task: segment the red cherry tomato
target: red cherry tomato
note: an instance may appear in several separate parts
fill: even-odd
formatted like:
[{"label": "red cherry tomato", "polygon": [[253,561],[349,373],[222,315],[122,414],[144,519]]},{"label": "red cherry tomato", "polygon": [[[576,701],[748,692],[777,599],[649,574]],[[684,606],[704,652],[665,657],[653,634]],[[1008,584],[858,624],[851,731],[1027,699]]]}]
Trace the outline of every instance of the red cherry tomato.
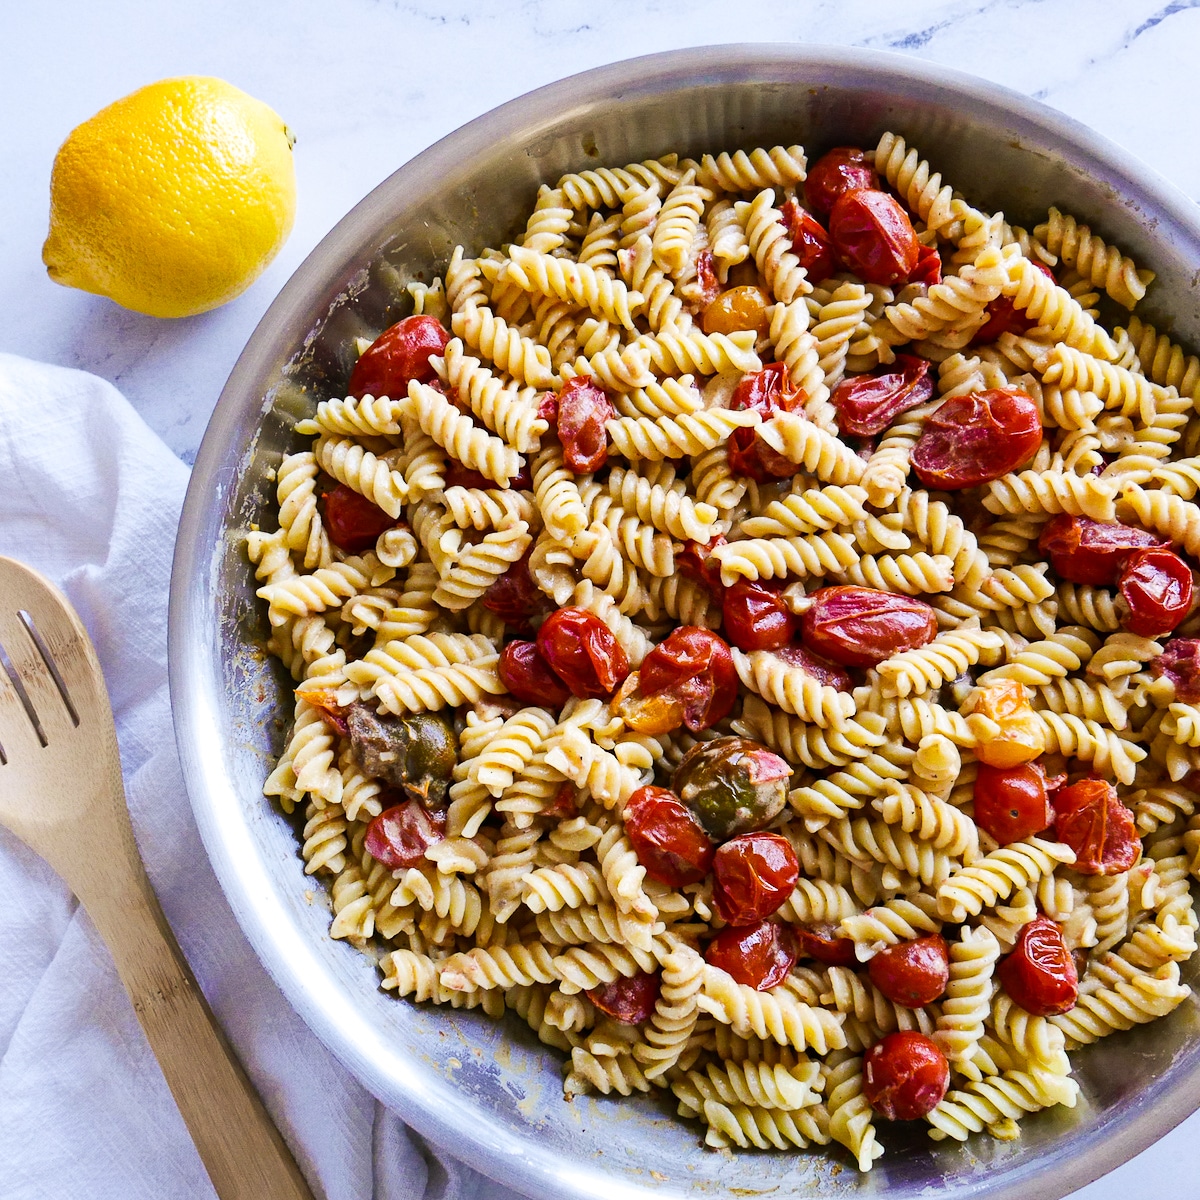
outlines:
[{"label": "red cherry tomato", "polygon": [[939,934],[933,934],[885,948],[870,959],[868,969],[869,978],[884,995],[895,1003],[911,1008],[917,1008],[930,1003],[943,994],[949,980],[949,954],[946,940]]},{"label": "red cherry tomato", "polygon": [[868,283],[890,286],[906,281],[917,266],[920,245],[907,214],[893,197],[880,190],[861,189],[842,193],[835,203],[829,217],[829,233],[841,261]]},{"label": "red cherry tomato", "polygon": [[832,687],[840,691],[850,691],[854,685],[849,672],[841,666],[814,653],[803,645],[788,645],[778,651],[778,657],[789,665],[798,668],[814,678],[824,685]]},{"label": "red cherry tomato", "polygon": [[1065,775],[1048,781],[1040,762],[1005,768],[999,768],[980,763],[974,789],[974,818],[979,827],[1004,846],[1022,840],[1048,829],[1054,818],[1048,793],[1065,782]]},{"label": "red cherry tomato", "polygon": [[507,643],[501,653],[498,664],[498,674],[501,681],[511,694],[524,703],[559,708],[570,699],[571,692],[542,656],[535,642],[519,640]]},{"label": "red cherry tomato", "polygon": [[672,792],[665,788],[649,785],[634,791],[624,809],[625,833],[647,875],[669,886],[678,888],[702,880],[711,869],[715,848],[690,809]]},{"label": "red cherry tomato", "polygon": [[791,844],[781,835],[763,832],[752,832],[732,838],[718,848],[713,861],[713,898],[716,911],[727,924],[735,926],[750,925],[774,913],[791,894],[799,874],[799,864]]},{"label": "red cherry tomato", "polygon": [[1130,610],[1123,623],[1126,630],[1139,636],[1156,637],[1173,631],[1186,617],[1191,607],[1193,580],[1191,569],[1178,554],[1165,547],[1134,551],[1126,562],[1119,580],[1120,591]]},{"label": "red cherry tomato", "polygon": [[539,812],[541,817],[559,820],[579,816],[578,790],[576,786],[569,782],[565,782],[559,789],[550,805]]},{"label": "red cherry tomato", "polygon": [[445,838],[446,816],[444,810],[427,810],[415,799],[386,809],[373,819],[367,829],[364,843],[367,850],[376,860],[391,870],[420,866],[425,864],[425,851]]},{"label": "red cherry tomato", "polygon": [[726,544],[727,540],[723,534],[716,534],[709,542],[702,544],[690,540],[684,543],[683,549],[675,554],[675,563],[681,573],[703,584],[714,597],[721,597],[724,589],[720,579],[720,562],[711,554],[718,546]]},{"label": "red cherry tomato", "polygon": [[1061,578],[1072,582],[1105,586],[1115,585],[1126,561],[1135,550],[1164,546],[1163,540],[1144,530],[1117,523],[1100,523],[1084,517],[1061,513],[1046,524],[1038,540],[1038,551],[1048,556],[1055,571]]},{"label": "red cherry tomato", "polygon": [[575,376],[564,384],[557,398],[557,431],[563,448],[564,464],[574,473],[590,473],[603,466],[608,457],[606,422],[616,415],[605,391],[587,377]]},{"label": "red cherry tomato", "polygon": [[722,626],[731,643],[744,651],[779,648],[787,644],[796,632],[796,618],[787,607],[782,597],[782,586],[740,579],[724,592],[722,604]]},{"label": "red cherry tomato", "polygon": [[335,488],[322,494],[325,525],[331,541],[346,553],[357,554],[373,547],[379,535],[399,523],[372,502],[343,484],[338,484]]},{"label": "red cherry tomato", "polygon": [[1018,935],[1013,951],[999,962],[995,971],[1004,990],[1016,1004],[1031,1014],[1044,1017],[1065,1013],[1075,1006],[1078,994],[1078,976],[1074,959],[1065,944],[1059,927],[1043,915],[1023,926]]},{"label": "red cherry tomato", "polygon": [[[446,488],[457,486],[485,490],[497,488],[497,484],[486,477],[480,472],[467,468],[451,457],[444,469],[444,484]],[[530,489],[532,485],[531,467],[524,458],[517,474],[511,478],[508,485],[510,489]]]},{"label": "red cherry tomato", "polygon": [[819,589],[809,597],[812,603],[801,618],[801,635],[807,646],[834,662],[847,666],[870,667],[897,653],[927,644],[937,633],[936,615],[929,605],[915,598],[863,587],[845,585]]},{"label": "red cherry tomato", "polygon": [[834,966],[853,966],[856,962],[855,943],[848,938],[840,936],[836,925],[829,923],[815,923],[807,926],[795,927],[795,933],[799,943],[801,956],[810,957],[824,964]]},{"label": "red cherry tomato", "polygon": [[909,276],[908,283],[921,283],[930,288],[942,281],[942,261],[936,246],[919,244],[917,264]]},{"label": "red cherry tomato", "polygon": [[1173,638],[1166,643],[1160,656],[1151,661],[1151,670],[1156,678],[1165,676],[1171,679],[1175,689],[1175,699],[1184,703],[1193,704],[1200,700],[1200,639],[1188,638]]},{"label": "red cherry tomato", "polygon": [[[769,363],[759,371],[743,375],[730,399],[730,407],[735,410],[757,411],[765,421],[778,411],[792,412],[801,407],[803,395],[789,384],[785,364]],[[745,475],[759,482],[780,478],[789,478],[796,472],[796,465],[762,441],[754,429],[743,428],[732,431],[727,442],[730,469],[736,474]]]},{"label": "red cherry tomato", "polygon": [[1115,875],[1127,870],[1137,861],[1141,847],[1132,812],[1119,798],[1113,784],[1101,779],[1087,778],[1059,791],[1053,798],[1055,837],[1073,850],[1076,856],[1074,869],[1082,874]]},{"label": "red cherry tomato", "polygon": [[882,373],[852,377],[839,383],[833,394],[833,403],[837,409],[838,425],[842,433],[862,437],[881,433],[900,414],[928,401],[933,396],[933,381],[929,375],[930,361],[913,355],[898,354],[892,366],[880,369]]},{"label": "red cherry tomato", "polygon": [[528,628],[529,618],[543,610],[547,605],[546,597],[532,580],[528,565],[532,547],[522,557],[490,586],[482,598],[483,606],[501,617],[505,624],[520,629]]},{"label": "red cherry tomato", "polygon": [[917,1031],[898,1031],[887,1035],[869,1049],[864,1057],[864,1095],[876,1113],[889,1120],[917,1120],[927,1115],[943,1100],[949,1085],[949,1065],[943,1053],[932,1039]]},{"label": "red cherry tomato", "polygon": [[620,976],[612,982],[586,991],[586,995],[598,1009],[621,1023],[635,1025],[646,1021],[653,1012],[661,990],[661,977],[659,972],[642,972],[628,977]]},{"label": "red cherry tomato", "polygon": [[951,397],[930,416],[911,456],[914,471],[925,486],[945,490],[957,490],[978,485],[998,478],[1014,470],[1032,456],[1041,443],[1042,428],[1036,402],[1018,387],[1008,387]]},{"label": "red cherry tomato", "polygon": [[402,320],[381,333],[362,355],[351,372],[347,393],[351,397],[386,396],[396,399],[407,395],[409,383],[413,380],[428,382],[435,378],[435,373],[429,362],[431,355],[442,355],[449,340],[449,334],[435,318],[428,316],[413,316]]},{"label": "red cherry tomato", "polygon": [[879,182],[873,163],[873,156],[856,147],[844,146],[832,149],[820,157],[809,169],[805,185],[805,194],[809,207],[820,216],[828,216],[839,197],[847,191],[878,188]]},{"label": "red cherry tomato", "polygon": [[826,230],[812,215],[804,210],[794,198],[789,198],[781,208],[783,222],[791,240],[793,250],[812,283],[819,283],[829,278],[835,273],[837,265],[832,243]]},{"label": "red cherry tomato", "polygon": [[696,275],[695,285],[697,290],[697,303],[703,309],[714,300],[721,290],[721,286],[715,271],[713,255],[710,250],[703,250],[696,257],[695,263]]},{"label": "red cherry tomato", "polygon": [[[969,345],[973,346],[993,343],[1007,331],[1021,336],[1038,323],[1027,314],[1026,310],[1017,309],[1011,297],[1001,295],[989,303],[985,310],[989,319],[973,336]],[[1053,273],[1045,264],[1033,260],[1033,265],[1054,281]]]},{"label": "red cherry tomato", "polygon": [[684,724],[692,733],[711,727],[730,712],[737,698],[739,681],[728,646],[719,636],[705,629],[693,626],[680,626],[646,656],[640,668],[640,689],[647,697],[667,692],[682,702]]},{"label": "red cherry tomato", "polygon": [[707,963],[727,972],[739,983],[761,991],[774,987],[783,982],[794,965],[798,954],[796,936],[790,927],[765,920],[745,928],[729,928],[721,932],[707,947],[704,956]]},{"label": "red cherry tomato", "polygon": [[559,608],[545,620],[538,631],[537,646],[545,660],[576,697],[608,699],[629,673],[628,658],[613,634],[601,619],[581,607]]}]

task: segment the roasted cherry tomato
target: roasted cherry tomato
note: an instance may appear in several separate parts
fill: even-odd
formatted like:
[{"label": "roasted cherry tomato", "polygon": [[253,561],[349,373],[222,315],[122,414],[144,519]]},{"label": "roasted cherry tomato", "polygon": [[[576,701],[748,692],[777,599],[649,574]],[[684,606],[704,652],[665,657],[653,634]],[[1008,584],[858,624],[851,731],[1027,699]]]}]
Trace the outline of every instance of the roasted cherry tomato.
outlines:
[{"label": "roasted cherry tomato", "polygon": [[[455,459],[451,458],[444,469],[445,488],[459,486],[481,490],[496,489],[498,485],[480,472],[465,467]],[[529,489],[533,486],[531,468],[527,460],[523,459],[516,475],[511,478],[508,485],[510,489]]]},{"label": "roasted cherry tomato", "polygon": [[435,372],[429,362],[430,356],[443,354],[450,336],[437,319],[430,316],[413,316],[402,320],[381,333],[361,356],[352,370],[347,390],[349,396],[360,398],[367,395],[397,399],[407,396],[410,381],[429,382],[435,378]]},{"label": "roasted cherry tomato", "polygon": [[824,154],[809,168],[805,185],[805,195],[809,208],[820,216],[827,217],[840,196],[848,191],[879,188],[879,180],[875,169],[873,156],[857,147],[844,146],[832,149]]},{"label": "roasted cherry tomato", "polygon": [[1065,944],[1059,926],[1041,915],[1021,928],[1012,952],[998,962],[996,974],[1004,990],[1017,1005],[1033,1015],[1045,1017],[1065,1013],[1075,1006],[1078,994],[1078,976],[1074,960]]},{"label": "roasted cherry tomato", "polygon": [[549,666],[535,642],[518,640],[507,643],[501,653],[498,664],[498,674],[501,681],[511,694],[524,703],[559,708],[569,700],[572,693],[557,674]]},{"label": "roasted cherry tomato", "polygon": [[1164,545],[1163,540],[1144,530],[1117,523],[1103,523],[1068,514],[1059,514],[1046,524],[1038,540],[1038,551],[1048,556],[1055,571],[1062,579],[1077,583],[1111,586],[1117,584],[1123,566],[1134,551]]},{"label": "roasted cherry tomato", "polygon": [[391,517],[372,502],[342,483],[322,494],[325,526],[331,541],[346,553],[357,554],[373,547],[380,534],[398,524],[397,520]]},{"label": "roasted cherry tomato", "polygon": [[814,923],[807,926],[794,927],[800,948],[800,954],[814,959],[824,964],[832,966],[853,966],[856,962],[855,942],[839,935],[837,926],[831,923]]},{"label": "roasted cherry tomato", "polygon": [[484,594],[482,601],[484,607],[500,616],[506,625],[519,629],[527,629],[529,619],[547,607],[546,597],[532,580],[528,565],[532,546],[520,559],[492,584]]},{"label": "roasted cherry tomato", "polygon": [[709,728],[729,713],[738,697],[738,678],[728,646],[720,637],[708,630],[693,626],[680,626],[648,654],[641,665],[638,691],[644,698],[665,700],[679,705],[682,723],[693,732]]},{"label": "roasted cherry tomato", "polygon": [[715,847],[690,809],[672,791],[649,784],[635,791],[627,803],[623,814],[625,833],[647,875],[671,887],[678,888],[702,880],[711,869]]},{"label": "roasted cherry tomato", "polygon": [[930,361],[913,355],[898,354],[894,364],[874,374],[856,376],[839,382],[832,399],[837,411],[838,426],[842,433],[860,437],[872,436],[886,429],[898,415],[926,402],[932,397],[934,389],[929,373]]},{"label": "roasted cherry tomato", "polygon": [[[802,394],[789,386],[785,364],[769,363],[760,371],[744,375],[737,386],[730,401],[731,409],[757,411],[765,421],[777,411],[794,411],[801,406]],[[736,474],[745,475],[759,482],[791,477],[796,471],[796,465],[762,441],[754,429],[740,428],[732,431],[727,441],[729,468]]]},{"label": "roasted cherry tomato", "polygon": [[696,273],[695,285],[697,290],[697,301],[700,306],[705,307],[714,300],[721,290],[721,285],[717,277],[712,253],[708,250],[703,250],[696,257],[695,263]]},{"label": "roasted cherry tomato", "polygon": [[925,487],[947,490],[960,490],[994,480],[1016,469],[1033,455],[1041,443],[1042,427],[1036,402],[1019,388],[1008,387],[951,397],[930,416],[911,456],[913,469]]},{"label": "roasted cherry tomato", "polygon": [[1059,791],[1053,799],[1055,837],[1075,851],[1074,869],[1080,873],[1094,875],[1114,875],[1128,870],[1137,860],[1142,848],[1132,812],[1118,797],[1115,787],[1104,779],[1086,778]]},{"label": "roasted cherry tomato", "polygon": [[1033,761],[1045,751],[1045,730],[1030,703],[1023,684],[1018,681],[1004,679],[977,689],[970,711],[986,718],[996,727],[978,735],[976,755],[980,762],[992,767],[1009,768]]},{"label": "roasted cherry tomato", "polygon": [[875,589],[846,585],[819,589],[810,596],[811,604],[801,618],[801,636],[808,647],[834,662],[845,666],[870,667],[897,653],[923,646],[935,636],[938,627],[934,610],[923,601]]},{"label": "roasted cherry tomato", "polygon": [[867,283],[890,286],[907,281],[919,261],[920,245],[907,214],[894,198],[883,191],[868,189],[859,189],[843,193],[836,201],[829,217],[829,233],[840,260]]},{"label": "roasted cherry tomato", "polygon": [[769,331],[772,298],[759,286],[737,286],[722,292],[706,306],[701,315],[701,327],[706,334],[729,334],[740,331],[751,330],[763,336]]},{"label": "roasted cherry tomato", "polygon": [[370,822],[365,837],[365,848],[376,860],[392,871],[426,864],[425,851],[445,838],[446,810],[428,810],[415,799],[406,803],[385,809]]},{"label": "roasted cherry tomato", "polygon": [[713,863],[713,900],[715,910],[726,923],[733,926],[750,925],[776,912],[791,894],[799,875],[799,864],[790,842],[783,835],[754,831],[731,838],[717,849]]},{"label": "roasted cherry tomato", "polygon": [[562,784],[550,805],[541,811],[539,815],[544,818],[559,820],[575,817],[579,814],[578,789],[574,784],[568,781]]},{"label": "roasted cherry tomato", "polygon": [[720,562],[711,555],[718,546],[726,544],[727,539],[721,534],[716,534],[709,542],[702,544],[690,540],[684,543],[682,550],[676,552],[675,559],[676,566],[681,573],[703,584],[715,598],[720,598],[723,594],[723,587],[720,577]]},{"label": "roasted cherry tomato", "polygon": [[686,753],[676,769],[672,781],[674,791],[693,814],[710,837],[717,841],[762,828],[781,812],[786,802],[787,791],[786,782],[793,771],[782,758],[760,744],[742,737],[725,737],[697,744]]},{"label": "roasted cherry tomato", "polygon": [[785,645],[793,638],[796,628],[796,619],[782,598],[782,585],[740,579],[724,591],[722,599],[722,626],[731,643],[746,652],[763,649],[776,649]]},{"label": "roasted cherry tomato", "polygon": [[[1012,298],[1002,295],[990,302],[985,310],[988,320],[975,333],[970,342],[972,346],[994,343],[1002,334],[1010,332],[1021,336],[1038,323],[1027,314],[1026,310],[1016,308]],[[1053,272],[1043,263],[1031,259],[1033,265],[1054,281]]]},{"label": "roasted cherry tomato", "polygon": [[942,262],[941,257],[935,245],[919,244],[917,263],[909,277],[908,282],[924,284],[927,288],[942,282]]},{"label": "roasted cherry tomato", "polygon": [[640,971],[632,976],[620,976],[612,982],[586,991],[586,995],[599,1010],[621,1023],[635,1025],[646,1021],[653,1012],[661,990],[661,977],[659,972]]},{"label": "roasted cherry tomato", "polygon": [[581,698],[609,698],[630,671],[627,656],[613,634],[600,618],[581,607],[559,608],[545,620],[538,631],[537,646],[544,659],[575,696]]},{"label": "roasted cherry tomato", "polygon": [[932,1039],[916,1030],[889,1033],[866,1052],[863,1063],[863,1093],[876,1113],[888,1120],[915,1120],[927,1116],[943,1100],[949,1085],[949,1065],[942,1051]]},{"label": "roasted cherry tomato", "polygon": [[794,965],[798,955],[796,936],[790,927],[765,920],[747,927],[731,927],[721,932],[706,948],[704,956],[707,963],[727,972],[738,983],[760,990],[767,990],[783,982]]},{"label": "roasted cherry tomato", "polygon": [[460,744],[448,716],[434,712],[399,716],[378,712],[369,704],[357,701],[346,710],[346,729],[357,761],[367,775],[385,782],[407,798],[418,800],[427,808],[445,804]]},{"label": "roasted cherry tomato", "polygon": [[1164,645],[1162,654],[1151,661],[1150,668],[1155,677],[1169,677],[1174,685],[1176,701],[1193,704],[1200,700],[1200,639],[1190,638],[1173,638]]},{"label": "roasted cherry tomato", "polygon": [[822,282],[832,276],[837,268],[836,258],[831,240],[825,228],[793,198],[789,198],[781,208],[783,222],[791,240],[793,252],[806,272],[809,280],[814,284]]},{"label": "roasted cherry tomato", "polygon": [[1186,617],[1191,607],[1193,584],[1191,568],[1179,555],[1165,547],[1134,551],[1127,560],[1119,579],[1120,591],[1130,610],[1123,623],[1126,630],[1139,636],[1156,637],[1173,631]]},{"label": "roasted cherry tomato", "polygon": [[776,655],[789,665],[802,671],[824,685],[832,687],[840,691],[850,691],[854,685],[849,672],[843,667],[814,653],[803,645],[791,645],[781,648]]},{"label": "roasted cherry tomato", "polygon": [[930,1003],[943,994],[949,981],[949,954],[947,944],[941,934],[933,934],[889,947],[875,954],[868,962],[868,973],[871,980],[884,995],[895,1003],[911,1008],[917,1008]]},{"label": "roasted cherry tomato", "polygon": [[615,416],[615,412],[604,390],[590,379],[583,376],[575,376],[563,385],[557,399],[557,431],[563,450],[564,462],[568,469],[576,473],[591,473],[605,464],[608,454],[606,422]]},{"label": "roasted cherry tomato", "polygon": [[1047,829],[1054,820],[1048,792],[1065,782],[1065,775],[1048,781],[1040,762],[1007,768],[999,768],[980,763],[974,789],[974,818],[978,826],[1002,845],[1024,840]]}]

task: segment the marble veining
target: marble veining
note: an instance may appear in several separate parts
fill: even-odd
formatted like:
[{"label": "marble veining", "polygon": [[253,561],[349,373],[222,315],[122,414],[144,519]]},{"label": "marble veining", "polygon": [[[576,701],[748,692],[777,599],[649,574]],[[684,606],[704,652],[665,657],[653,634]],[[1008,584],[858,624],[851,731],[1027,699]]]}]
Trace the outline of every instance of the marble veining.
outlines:
[{"label": "marble veining", "polygon": [[[402,163],[452,129],[508,99],[566,75],[636,54],[722,42],[819,42],[895,50],[984,77],[1055,106],[1121,144],[1192,196],[1200,200],[1200,155],[1195,155],[1194,71],[1200,48],[1200,0],[883,0],[685,0],[592,0],[428,0],[404,4],[386,0],[197,0],[193,4],[146,7],[137,0],[61,0],[53,5],[0,4],[0,42],[8,52],[0,80],[0,148],[5,163],[0,251],[0,349],[94,372],[115,383],[177,454],[191,463],[224,380],[264,309],[306,254],[357,200]],[[299,209],[295,231],[278,259],[242,298],[216,312],[174,323],[140,317],[99,298],[53,286],[41,266],[51,158],[69,129],[115,98],[157,78],[184,73],[219,74],[276,107],[296,132]],[[1196,1193],[1198,1115],[1132,1162],[1076,1194],[1077,1200]]]}]

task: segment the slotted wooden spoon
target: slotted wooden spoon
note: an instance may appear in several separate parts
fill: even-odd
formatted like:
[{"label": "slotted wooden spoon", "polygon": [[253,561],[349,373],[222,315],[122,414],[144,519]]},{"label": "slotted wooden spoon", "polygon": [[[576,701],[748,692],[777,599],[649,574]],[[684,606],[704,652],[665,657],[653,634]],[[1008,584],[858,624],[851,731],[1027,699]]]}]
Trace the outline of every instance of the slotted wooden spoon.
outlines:
[{"label": "slotted wooden spoon", "polygon": [[147,877],[134,840],[125,800],[112,712],[96,654],[86,630],[64,596],[34,570],[0,556],[0,821],[45,859],[73,890],[107,943],[134,1008],[221,1200],[313,1200],[309,1188],[220,1030],[176,942]]}]

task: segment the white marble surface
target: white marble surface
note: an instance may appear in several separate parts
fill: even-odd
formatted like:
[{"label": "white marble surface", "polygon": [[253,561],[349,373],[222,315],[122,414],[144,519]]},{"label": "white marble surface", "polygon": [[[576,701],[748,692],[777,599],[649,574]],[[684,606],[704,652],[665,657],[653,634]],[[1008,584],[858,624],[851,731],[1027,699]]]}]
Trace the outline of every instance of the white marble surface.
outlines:
[{"label": "white marble surface", "polygon": [[[642,0],[638,3],[530,0],[472,4],[467,0],[194,0],[187,5],[121,0],[20,4],[0,2],[0,44],[7,50],[0,78],[0,212],[0,349],[91,371],[116,383],[181,458],[192,461],[221,386],[260,315],[294,268],[344,212],[386,175],[442,135],[505,100],[563,76],[634,54],[729,41],[808,41],[890,48],[965,70],[1041,99],[1098,129],[1200,200],[1200,157],[1195,151],[1194,64],[1200,52],[1200,0],[798,0]],[[52,155],[69,129],[112,100],[151,80],[186,72],[221,75],[278,109],[298,135],[299,212],[294,233],[278,259],[244,297],[213,313],[179,322],[156,321],[49,282],[40,263]],[[1198,1115],[1132,1162],[1076,1194],[1077,1200],[1196,1194]]]}]

